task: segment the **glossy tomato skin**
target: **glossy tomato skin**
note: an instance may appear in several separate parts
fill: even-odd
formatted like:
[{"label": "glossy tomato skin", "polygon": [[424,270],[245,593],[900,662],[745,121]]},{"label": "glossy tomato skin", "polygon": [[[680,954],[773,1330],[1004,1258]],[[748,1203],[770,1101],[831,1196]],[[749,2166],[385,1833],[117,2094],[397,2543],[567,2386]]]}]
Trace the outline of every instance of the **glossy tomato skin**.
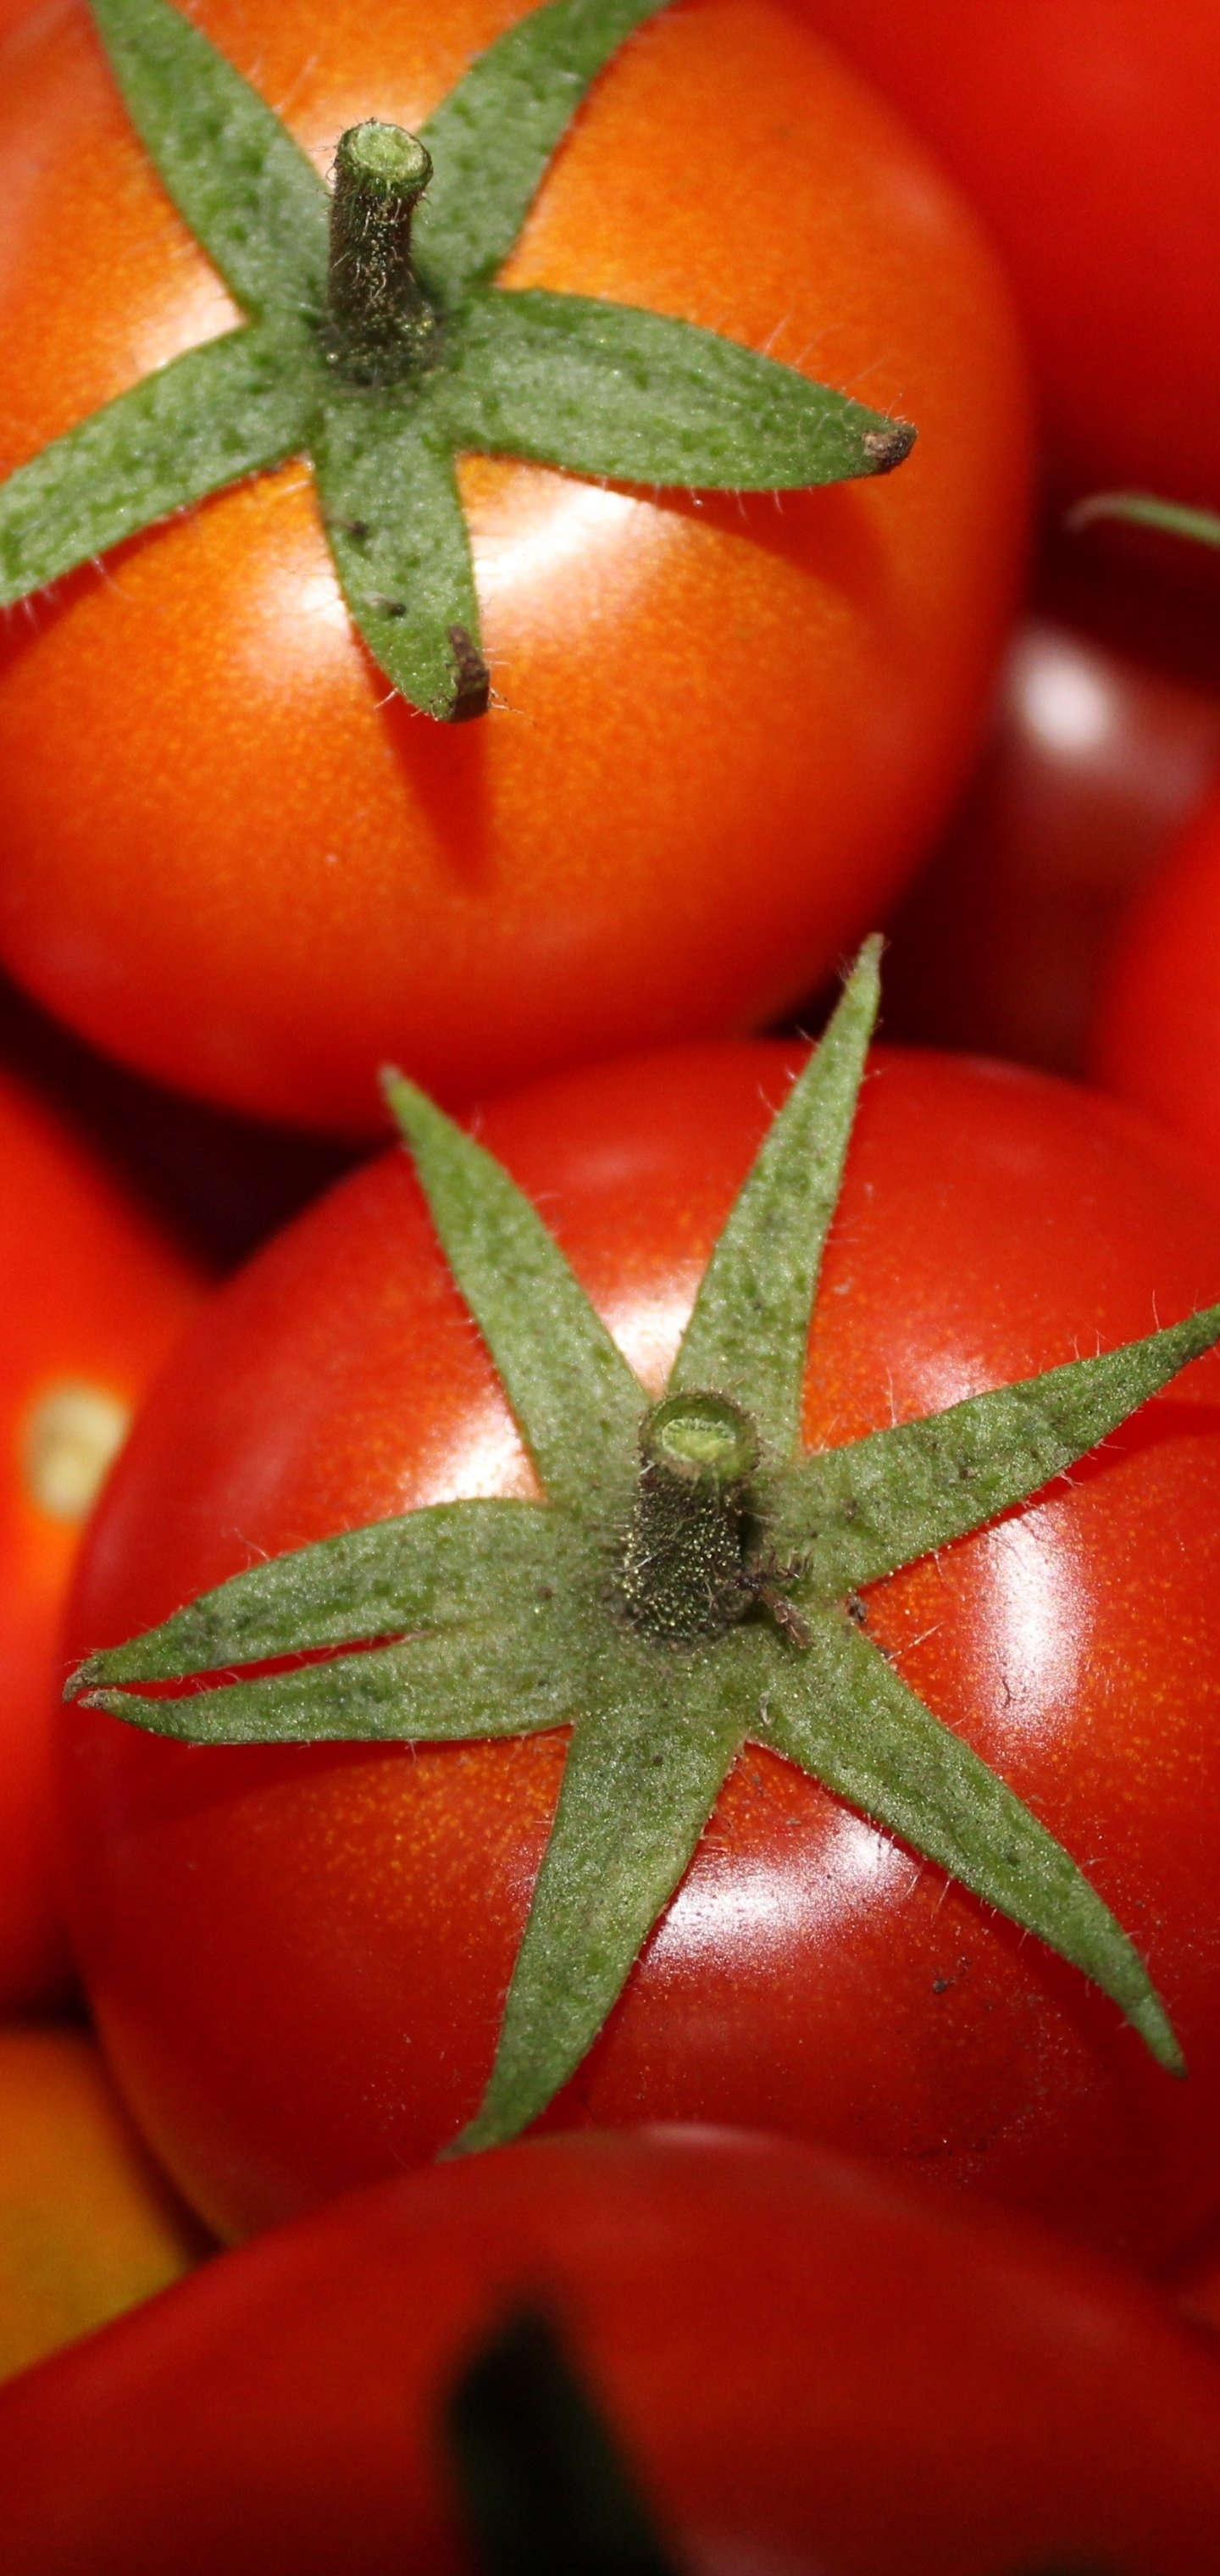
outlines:
[{"label": "glossy tomato skin", "polygon": [[1052,612],[1023,620],[1009,649],[985,754],[940,846],[891,919],[886,974],[887,1028],[905,1040],[993,1053],[1076,1077],[1084,1072],[1108,953],[1137,885],[1157,866],[1182,823],[1196,809],[1220,754],[1220,696]]},{"label": "glossy tomato skin", "polygon": [[[253,481],[77,578],[11,624],[0,680],[0,955],[55,1012],[148,1072],[232,1103],[324,1127],[374,1128],[377,1067],[391,1058],[451,1100],[581,1058],[765,1020],[831,968],[917,858],[968,757],[1022,552],[1028,446],[1022,370],[1002,282],[963,208],[884,106],[770,0],[694,0],[632,41],[602,79],[552,169],[504,279],[651,305],[766,346],[918,424],[913,458],[885,481],[799,496],[644,497],[505,462],[462,466],[497,703],[483,724],[441,728],[395,700],[352,638],[302,465]],[[0,292],[0,465],[7,469],[160,361],[236,318],[142,161],[78,0],[62,0],[9,47],[0,84],[0,179],[18,228]],[[322,167],[342,126],[369,111],[416,124],[519,9],[519,0],[454,0],[422,13],[379,0],[202,0],[198,21],[277,104]]]},{"label": "glossy tomato skin", "polygon": [[0,1997],[0,2014],[28,2009],[61,1993],[71,1973],[60,1908],[53,1886],[50,1769],[51,1721],[62,1670],[58,1652],[64,1600],[95,1482],[149,1379],[197,1307],[201,1286],[189,1267],[59,1118],[12,1078],[0,1074],[0,1277],[3,1281],[3,1331],[0,1335]]},{"label": "glossy tomato skin", "polygon": [[800,19],[834,41],[931,143],[984,219],[1005,259],[1029,338],[1051,456],[1063,481],[1077,489],[1130,484],[1213,506],[1220,492],[1220,357],[1213,320],[1220,298],[1220,187],[1210,107],[1220,81],[1220,19],[1210,0],[1159,10],[1144,0],[925,0],[792,0]]},{"label": "glossy tomato skin", "polygon": [[246,2248],[0,2394],[7,2576],[212,2576],[395,2576],[404,2565],[450,2576],[469,2570],[439,2430],[443,2403],[474,2350],[522,2297],[548,2304],[681,2566],[699,2576],[978,2576],[1016,2567],[1138,2568],[1141,2576],[1206,2576],[1220,2519],[1220,2366],[1143,2287],[998,2212],[935,2213],[861,2167],[769,2140],[675,2132],[540,2140],[351,2196]]},{"label": "glossy tomato skin", "polygon": [[[772,1755],[746,1749],[683,1884],[589,2058],[547,2116],[557,2126],[694,2118],[776,2129],[889,2159],[935,2186],[986,2190],[1142,2255],[1171,2244],[1220,2202],[1214,2147],[1220,2113],[1220,1360],[1207,1358],[1045,1502],[872,1592],[871,1625],[914,1686],[998,1766],[1077,1856],[1145,1951],[1192,2068],[1177,2084],[1082,1979]],[[218,2233],[237,2237],[336,2190],[436,2154],[477,2107],[565,1756],[559,1735],[463,1748],[183,1749],[79,1707],[64,1719],[65,1815],[76,1927],[90,1988],[121,2082],[153,2142]],[[71,1619],[74,1652],[120,1640],[253,1559],[404,1508],[469,1493],[531,1493],[530,1473],[482,1345],[446,1272],[406,1156],[394,1153],[341,1186],[222,1292],[142,1418],[94,1528]],[[804,1436],[831,1444],[1169,1322],[1220,1287],[1220,1214],[1129,1114],[1088,1094],[1008,1068],[895,1052],[866,1085],[811,1341]],[[797,1059],[759,1044],[665,1054],[560,1079],[488,1108],[480,1132],[537,1200],[636,1369],[658,1392],[712,1243]]]},{"label": "glossy tomato skin", "polygon": [[1115,942],[1092,1036],[1093,1063],[1098,1079],[1148,1112],[1191,1147],[1220,1189],[1220,778],[1161,865],[1137,895]]}]

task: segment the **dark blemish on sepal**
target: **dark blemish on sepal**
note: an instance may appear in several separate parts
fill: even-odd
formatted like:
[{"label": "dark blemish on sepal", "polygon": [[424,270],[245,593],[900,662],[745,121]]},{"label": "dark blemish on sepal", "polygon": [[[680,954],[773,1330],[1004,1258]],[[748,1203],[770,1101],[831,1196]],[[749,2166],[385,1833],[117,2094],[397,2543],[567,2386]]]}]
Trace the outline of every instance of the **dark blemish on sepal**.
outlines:
[{"label": "dark blemish on sepal", "polygon": [[490,695],[490,674],[484,659],[465,628],[455,624],[448,627],[448,641],[453,655],[457,685],[450,712],[450,721],[459,722],[483,716],[487,712]]}]

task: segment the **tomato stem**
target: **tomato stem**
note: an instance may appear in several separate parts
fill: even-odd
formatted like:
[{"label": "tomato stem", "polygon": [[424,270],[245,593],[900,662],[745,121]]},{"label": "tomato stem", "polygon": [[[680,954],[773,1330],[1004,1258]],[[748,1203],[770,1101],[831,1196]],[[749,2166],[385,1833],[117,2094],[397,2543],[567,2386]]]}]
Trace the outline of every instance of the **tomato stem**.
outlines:
[{"label": "tomato stem", "polygon": [[652,1407],[641,1432],[641,1471],[623,1560],[622,1592],[634,1623],[659,1641],[678,1643],[721,1634],[744,1615],[754,1597],[744,1561],[747,1486],[758,1461],[759,1445],[754,1425],[740,1407],[719,1393],[681,1393]]},{"label": "tomato stem", "polygon": [[412,214],[432,175],[432,160],[424,144],[404,129],[372,118],[344,132],[336,150],[330,218],[327,355],[333,367],[350,382],[372,385],[388,383],[408,371],[434,329],[435,317],[415,278],[411,248]]}]

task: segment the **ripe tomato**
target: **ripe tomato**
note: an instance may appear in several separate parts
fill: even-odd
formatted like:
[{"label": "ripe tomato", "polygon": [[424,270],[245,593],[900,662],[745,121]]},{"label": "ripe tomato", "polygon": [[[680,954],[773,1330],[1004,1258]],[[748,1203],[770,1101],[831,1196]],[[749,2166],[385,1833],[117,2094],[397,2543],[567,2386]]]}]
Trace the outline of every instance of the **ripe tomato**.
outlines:
[{"label": "ripe tomato", "polygon": [[66,2029],[16,2028],[0,2031],[0,2378],[8,2377],[165,2287],[194,2265],[203,2249],[202,2233],[157,2171],[116,2098],[100,2052],[83,2034]]},{"label": "ripe tomato", "polygon": [[1220,2512],[1220,2367],[1146,2288],[997,2213],[934,2214],[859,2166],[758,2138],[662,2133],[531,2142],[348,2198],[239,2252],[0,2393],[0,2469],[6,2500],[6,2575],[207,2576],[219,2565],[239,2576],[388,2576],[408,2565],[448,2576],[471,2567],[440,2432],[449,2391],[512,2302],[543,2300],[678,2563],[696,2576],[781,2568],[802,2576],[972,2576],[1015,2567],[1139,2567],[1142,2576],[1197,2576],[1210,2564]]},{"label": "ripe tomato", "polygon": [[1021,627],[1009,654],[988,749],[935,857],[917,880],[893,919],[886,982],[888,1027],[905,1039],[995,1053],[1074,1075],[1083,1070],[1105,953],[1135,885],[1156,864],[1176,829],[1198,801],[1220,753],[1220,697],[1054,615],[1037,615]]},{"label": "ripe tomato", "polygon": [[83,1522],[140,1394],[194,1309],[198,1292],[190,1270],[57,1119],[8,1077],[0,1080],[0,1274],[4,1282],[4,1325],[0,1345],[0,1435],[5,1463],[0,1485],[0,2013],[47,2000],[67,1982],[69,1963],[51,1869],[50,1722],[60,1668],[56,1652],[63,1602]]},{"label": "ripe tomato", "polygon": [[[464,465],[489,659],[501,701],[481,724],[442,728],[387,695],[341,608],[304,467],[251,481],[75,579],[10,626],[0,680],[0,951],[19,978],[87,1035],[158,1076],[270,1114],[359,1130],[376,1124],[375,1070],[391,1056],[445,1097],[673,1034],[716,1032],[768,1016],[830,967],[910,866],[961,774],[989,678],[1022,537],[1027,439],[1021,371],[1002,285],[966,214],[885,109],[769,0],[696,0],[626,46],[599,83],[547,179],[506,279],[649,304],[766,346],[918,423],[915,455],[887,482],[784,497],[652,498],[505,461]],[[9,468],[158,362],[228,325],[233,310],[141,159],[79,0],[64,0],[11,40],[0,85],[0,181],[13,225],[0,291],[0,457]],[[520,0],[446,0],[444,11],[403,11],[394,0],[203,0],[198,21],[278,106],[320,166],[362,112],[416,123],[520,9]]]},{"label": "ripe tomato", "polygon": [[988,225],[1005,258],[1030,339],[1050,450],[1060,476],[1073,487],[1130,484],[1205,504],[1218,498],[1215,421],[1220,400],[1220,359],[1213,319],[1220,296],[1220,189],[1210,108],[1220,77],[1220,20],[1211,0],[1159,11],[1140,0],[925,0],[914,10],[899,0],[795,0],[801,19],[835,41],[934,145]]},{"label": "ripe tomato", "polygon": [[[732,1773],[693,1863],[591,2053],[546,2116],[551,2127],[698,2118],[810,2136],[883,2157],[944,2187],[986,2190],[1151,2256],[1218,2205],[1214,2143],[1220,2111],[1220,1787],[1210,1753],[1220,1686],[1220,1358],[1208,1357],[1042,1503],[873,1589],[871,1627],[915,1689],[993,1763],[1076,1857],[1143,1950],[1192,2070],[1177,2084],[1079,1975],[771,1754],[749,1748]],[[138,2120],[209,2223],[230,2238],[438,2151],[477,2108],[565,1757],[560,1735],[473,1745],[185,1748],[78,1705],[64,1720],[67,1851],[78,1940],[106,2041]],[[345,1182],[220,1293],[143,1415],[95,1524],[70,1619],[74,1652],[117,1643],[253,1559],[422,1503],[535,1489],[502,1394],[441,1256],[406,1157],[395,1153]],[[1123,1109],[1039,1077],[948,1058],[892,1054],[866,1086],[818,1304],[807,1383],[805,1438],[831,1444],[1167,1322],[1210,1297],[1220,1276],[1220,1215]],[[489,1109],[482,1133],[547,1215],[586,1288],[645,1382],[659,1392],[710,1249],[794,1064],[780,1046],[745,1045],[645,1058],[556,1080]]]},{"label": "ripe tomato", "polygon": [[1099,1079],[1156,1117],[1193,1147],[1220,1183],[1220,781],[1216,782],[1163,864],[1137,896],[1115,944],[1093,1034],[1093,1061]]}]

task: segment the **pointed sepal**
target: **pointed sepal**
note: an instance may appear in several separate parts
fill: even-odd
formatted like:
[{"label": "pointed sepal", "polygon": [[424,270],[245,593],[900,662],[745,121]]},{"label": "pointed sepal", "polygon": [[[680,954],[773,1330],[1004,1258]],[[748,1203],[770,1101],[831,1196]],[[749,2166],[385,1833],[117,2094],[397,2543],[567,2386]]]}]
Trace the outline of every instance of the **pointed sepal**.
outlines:
[{"label": "pointed sepal", "polygon": [[583,2059],[606,2020],[650,1931],[673,1894],[691,1859],[744,1734],[757,1691],[756,1639],[739,1630],[714,1657],[662,1657],[627,1649],[608,1659],[596,1703],[574,1729],[558,1806],[508,1993],[493,2069],[480,2109],[449,2153],[471,2152],[513,2138],[540,2114]]},{"label": "pointed sepal", "polygon": [[58,438],[0,485],[0,608],[15,603],[144,529],[257,471],[279,464],[306,446],[313,418],[311,388],[296,368],[284,368],[284,335],[262,326],[229,333],[179,357]]},{"label": "pointed sepal", "polygon": [[409,394],[379,403],[363,390],[335,388],[325,406],[313,453],[324,523],[347,606],[374,660],[400,694],[421,711],[441,721],[459,721],[486,712],[491,684],[480,646],[479,614],[470,546],[451,449],[430,423],[428,406]]},{"label": "pointed sepal", "polygon": [[66,1686],[65,1699],[108,1688],[186,1679],[347,1644],[365,1643],[493,1619],[504,1601],[547,1598],[573,1571],[569,1533],[556,1513],[507,1497],[436,1505],[354,1529],[255,1565],[202,1595],[158,1626],[120,1646],[94,1654],[77,1668]]},{"label": "pointed sepal", "polygon": [[416,233],[420,279],[442,304],[453,305],[489,280],[512,251],[551,158],[595,78],[635,29],[657,13],[667,0],[556,0],[524,17],[482,53],[420,132],[436,166],[436,179],[421,210]]},{"label": "pointed sepal", "polygon": [[552,1501],[599,1518],[608,1498],[619,1498],[636,1462],[636,1447],[646,1408],[644,1391],[600,1320],[548,1227],[503,1166],[404,1077],[392,1072],[384,1078],[386,1098],[412,1157],[448,1263],[487,1344],[546,1492]]},{"label": "pointed sepal", "polygon": [[1092,1450],[1185,1367],[1220,1340],[1220,1304],[1137,1341],[962,1402],[941,1412],[802,1459],[779,1489],[771,1540],[776,1556],[801,1565],[800,1599],[834,1601],[966,1535],[1041,1489]]},{"label": "pointed sepal", "polygon": [[563,1615],[548,1604],[506,1609],[501,1605],[427,1637],[338,1655],[293,1670],[167,1697],[150,1698],[134,1691],[87,1688],[82,1703],[152,1732],[196,1745],[262,1745],[331,1742],[449,1742],[517,1737],[565,1725],[581,1711],[581,1680]]},{"label": "pointed sepal", "polygon": [[888,1829],[1084,1972],[1122,2011],[1158,2062],[1173,2074],[1184,2073],[1183,2053],[1139,1953],[1077,1863],[1003,1780],[926,1707],[877,1648],[844,1614],[823,1613],[811,1621],[806,1649],[788,1657],[783,1674],[769,1689],[759,1737],[879,1826]]},{"label": "pointed sepal", "polygon": [[720,334],[654,312],[586,298],[530,290],[488,294],[468,308],[445,399],[459,445],[556,465],[580,475],[654,486],[731,490],[804,489],[888,471],[904,460],[916,432]]},{"label": "pointed sepal", "polygon": [[328,253],[327,192],[317,173],[279,118],[253,87],[172,0],[90,0],[92,12],[128,113],[173,202],[244,311],[254,318],[273,311],[315,317],[323,311]]},{"label": "pointed sepal", "polygon": [[785,1465],[797,1447],[809,1327],[826,1236],[839,1194],[844,1163],[878,1005],[880,940],[873,937],[864,946],[821,1041],[774,1120],[715,1246],[669,1380],[667,1393],[710,1388],[730,1396],[750,1413],[771,1468]]}]

